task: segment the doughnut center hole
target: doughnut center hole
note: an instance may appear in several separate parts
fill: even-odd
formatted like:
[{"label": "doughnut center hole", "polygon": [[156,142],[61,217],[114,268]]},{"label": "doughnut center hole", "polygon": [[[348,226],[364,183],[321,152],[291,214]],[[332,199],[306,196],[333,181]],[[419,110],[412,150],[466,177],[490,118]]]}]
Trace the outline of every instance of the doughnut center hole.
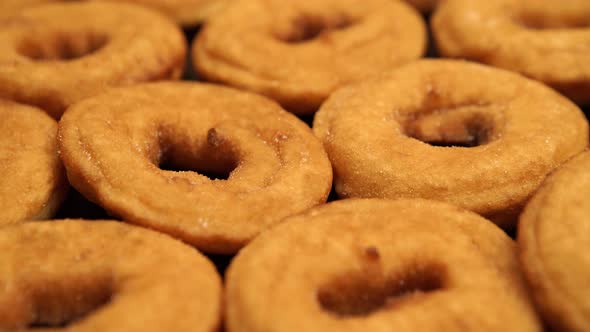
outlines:
[{"label": "doughnut center hole", "polygon": [[573,29],[586,28],[590,27],[590,15],[582,15],[583,13],[579,12],[571,13],[571,15],[558,14],[558,10],[554,13],[528,12],[521,13],[515,17],[515,21],[522,26],[529,29],[534,30],[565,29]]},{"label": "doughnut center hole", "polygon": [[161,150],[159,159],[157,163],[160,169],[173,172],[194,172],[207,177],[211,180],[228,180],[231,174],[236,168],[239,162],[237,154],[231,143],[220,135],[214,128],[208,132],[206,141],[196,145],[188,139],[180,137],[174,138],[168,135],[162,135],[160,145]]},{"label": "doughnut center hole", "polygon": [[109,39],[107,35],[93,32],[80,33],[67,32],[69,33],[57,33],[40,36],[38,35],[23,39],[17,47],[18,53],[34,61],[69,61],[84,57],[94,53],[100,50],[108,43]]},{"label": "doughnut center hole", "polygon": [[49,281],[38,287],[33,287],[32,295],[34,311],[31,316],[35,318],[28,325],[28,329],[41,329],[50,328],[57,329],[66,328],[87,317],[109,303],[112,299],[114,295],[114,288],[111,279],[106,277],[85,275],[84,277],[79,276],[71,277],[67,277],[58,281]]},{"label": "doughnut center hole", "polygon": [[405,269],[403,273],[391,276],[384,276],[378,271],[369,270],[365,273],[356,273],[342,276],[319,290],[317,297],[322,309],[334,315],[344,317],[351,317],[366,316],[380,310],[394,309],[399,306],[417,302],[424,299],[429,293],[443,289],[443,277],[444,271],[441,267],[434,265],[426,265]]},{"label": "doughnut center hole", "polygon": [[408,136],[433,146],[440,147],[474,147],[486,144],[493,140],[495,135],[495,127],[494,119],[487,113],[481,112],[482,105],[463,105],[455,107],[430,109],[424,112],[412,113],[405,115],[402,124],[404,133]]},{"label": "doughnut center hole", "polygon": [[285,35],[278,37],[283,41],[294,44],[306,42],[325,36],[334,31],[343,30],[355,24],[355,22],[350,16],[343,14],[332,15],[325,17],[311,14],[303,14],[296,17],[291,22],[291,28]]}]

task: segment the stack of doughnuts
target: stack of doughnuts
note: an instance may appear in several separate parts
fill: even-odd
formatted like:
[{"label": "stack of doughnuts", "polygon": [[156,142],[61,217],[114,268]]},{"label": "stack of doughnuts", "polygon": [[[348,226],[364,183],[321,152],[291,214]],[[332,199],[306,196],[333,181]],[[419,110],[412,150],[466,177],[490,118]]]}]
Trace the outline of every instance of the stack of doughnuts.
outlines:
[{"label": "stack of doughnuts", "polygon": [[590,179],[589,122],[583,110],[590,102],[590,5],[584,0],[556,3],[550,0],[411,0],[202,0],[22,0],[4,0],[0,6],[0,331],[226,331],[230,332],[361,331],[590,331],[590,253]]}]

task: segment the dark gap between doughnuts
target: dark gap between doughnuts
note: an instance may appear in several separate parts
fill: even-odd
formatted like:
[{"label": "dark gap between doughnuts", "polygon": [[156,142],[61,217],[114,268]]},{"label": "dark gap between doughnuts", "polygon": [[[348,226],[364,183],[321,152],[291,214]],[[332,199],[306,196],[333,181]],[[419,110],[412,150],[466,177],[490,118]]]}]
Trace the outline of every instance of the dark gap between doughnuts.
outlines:
[{"label": "dark gap between doughnuts", "polygon": [[287,34],[277,37],[281,40],[288,43],[303,43],[320,37],[333,31],[345,29],[355,24],[355,21],[347,15],[341,14],[332,15],[328,17],[310,14],[303,14],[296,17],[291,23],[291,29]]},{"label": "dark gap between doughnuts", "polygon": [[156,164],[162,170],[174,172],[194,172],[207,177],[212,180],[228,180],[232,172],[238,165],[239,161],[231,143],[216,130],[213,128],[208,131],[206,141],[201,146],[195,147],[188,143],[179,141],[179,136],[168,135],[163,130],[160,139],[160,154],[159,159]]},{"label": "dark gap between doughnuts", "polygon": [[[395,309],[395,307],[422,300],[428,293],[443,289],[444,285],[444,269],[437,265],[424,265],[406,268],[401,274],[385,276],[379,271],[368,269],[365,273],[359,272],[343,276],[333,281],[319,290],[317,298],[322,308],[332,314],[343,317],[367,316],[379,310]],[[380,255],[375,248],[367,248],[367,259],[378,260]]]},{"label": "dark gap between doughnuts", "polygon": [[112,217],[101,207],[88,200],[81,194],[73,188],[70,188],[67,196],[65,200],[61,205],[53,219],[88,219],[92,220],[101,219],[112,219]]},{"label": "dark gap between doughnuts", "polygon": [[584,106],[583,108],[582,106],[582,111],[583,111],[585,116],[588,121],[590,121],[590,106]]},{"label": "dark gap between doughnuts", "polygon": [[207,257],[212,261],[220,275],[224,278],[225,278],[225,273],[230,264],[234,257],[233,255],[211,254],[207,254]]},{"label": "dark gap between doughnuts", "polygon": [[30,329],[64,329],[89,316],[112,301],[114,295],[114,291],[111,279],[95,277],[90,280],[86,277],[87,282],[76,282],[77,278],[74,277],[70,282],[62,281],[57,282],[50,288],[47,284],[32,290],[33,305],[34,311],[31,316],[35,318],[26,326]]},{"label": "dark gap between doughnuts", "polygon": [[65,61],[77,59],[91,54],[96,52],[105,46],[109,40],[108,36],[98,33],[91,32],[83,33],[69,33],[58,33],[47,36],[33,36],[22,40],[17,47],[17,51],[22,55],[30,59],[37,61]]},{"label": "dark gap between doughnuts", "polygon": [[[426,58],[438,58],[439,56],[437,49],[438,50],[436,43],[436,39],[434,37],[432,26],[431,24],[427,24],[426,29],[427,27],[427,35],[428,39],[426,52],[425,55]],[[425,22],[431,22],[431,18],[432,14],[428,13],[429,14],[424,14],[424,18]]]},{"label": "dark gap between doughnuts", "polygon": [[[192,49],[186,55],[185,66],[184,71],[182,75],[182,80],[189,81],[202,81],[196,69],[193,64],[192,59]],[[199,33],[203,25],[197,25],[197,26],[186,28],[184,29],[184,33],[187,44],[189,45],[195,40]]]}]

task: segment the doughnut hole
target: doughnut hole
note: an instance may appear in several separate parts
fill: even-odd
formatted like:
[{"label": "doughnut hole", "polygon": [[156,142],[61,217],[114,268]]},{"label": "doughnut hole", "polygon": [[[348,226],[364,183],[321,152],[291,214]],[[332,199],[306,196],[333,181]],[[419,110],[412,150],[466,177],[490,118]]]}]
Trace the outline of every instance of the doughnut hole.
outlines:
[{"label": "doughnut hole", "polygon": [[445,271],[443,266],[432,264],[423,264],[425,265],[410,266],[398,273],[384,276],[380,270],[368,269],[366,271],[347,274],[333,280],[318,291],[317,299],[323,310],[331,314],[342,317],[353,317],[366,316],[381,310],[393,309],[398,306],[419,302],[432,292],[438,291],[444,288]]},{"label": "doughnut hole", "polygon": [[[112,278],[104,274],[94,274],[90,273],[79,275],[62,275],[46,280],[37,280],[26,286],[26,292],[29,302],[26,306],[31,311],[23,313],[27,320],[24,325],[30,329],[55,328],[65,328],[88,316],[110,302],[114,295],[114,287]],[[19,322],[15,322],[17,326]]]},{"label": "doughnut hole", "polygon": [[590,27],[590,12],[585,12],[578,10],[567,11],[553,10],[530,10],[525,9],[522,10],[514,16],[514,21],[518,24],[526,28],[533,30],[564,29],[580,29]]},{"label": "doughnut hole", "polygon": [[402,125],[405,135],[433,146],[442,147],[474,147],[486,144],[492,141],[499,136],[499,121],[498,116],[491,112],[487,112],[491,105],[486,104],[469,104],[446,107],[431,108],[424,111],[405,114],[402,120]]},{"label": "doughnut hole", "polygon": [[17,46],[17,52],[21,55],[35,61],[64,61],[73,60],[93,54],[106,46],[109,41],[109,37],[105,34],[91,31],[79,32],[67,31],[69,32],[55,32],[36,35],[32,35],[24,37]]},{"label": "doughnut hole", "polygon": [[324,16],[309,14],[303,14],[298,16],[297,16],[291,21],[290,28],[287,32],[279,35],[278,39],[288,43],[294,44],[306,42],[316,39],[335,31],[345,29],[355,24],[355,21],[350,16],[343,14],[336,14],[329,16]]},{"label": "doughnut hole", "polygon": [[160,132],[160,137],[158,158],[155,164],[162,170],[176,172],[194,172],[207,177],[212,180],[227,180],[239,163],[238,154],[232,143],[220,135],[216,129],[213,128],[208,131],[206,140],[195,147],[194,145],[181,135],[174,135],[169,131],[164,130]]}]

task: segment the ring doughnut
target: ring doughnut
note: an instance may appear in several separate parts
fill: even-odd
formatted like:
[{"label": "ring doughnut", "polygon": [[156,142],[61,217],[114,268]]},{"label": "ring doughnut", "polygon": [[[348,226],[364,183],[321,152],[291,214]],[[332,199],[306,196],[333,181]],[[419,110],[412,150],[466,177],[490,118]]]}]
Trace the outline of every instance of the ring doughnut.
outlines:
[{"label": "ring doughnut", "polygon": [[[264,97],[227,88],[205,84],[172,82],[151,84],[121,89],[87,99],[71,107],[61,120],[59,129],[61,154],[71,184],[89,199],[125,221],[162,231],[208,252],[233,253],[264,229],[289,216],[325,202],[331,188],[332,176],[330,163],[320,143],[304,123]],[[209,179],[205,173],[213,173],[218,179]]]},{"label": "ring doughnut", "polygon": [[446,201],[479,213],[506,228],[514,226],[518,215],[526,201],[548,173],[560,164],[581,151],[588,145],[588,124],[583,114],[574,104],[543,85],[510,72],[467,62],[448,60],[422,60],[407,65],[379,78],[343,88],[335,93],[323,104],[314,121],[314,132],[323,142],[334,169],[336,189],[340,197],[422,198]]},{"label": "ring doughnut", "polygon": [[57,134],[58,126],[56,121],[40,110],[27,106],[8,101],[0,100],[0,166],[0,226],[6,225],[25,220],[50,218],[57,211],[67,192],[68,187],[64,169],[57,152]]},{"label": "ring doughnut", "polygon": [[[160,0],[107,0],[113,2],[122,2],[133,3],[154,9],[166,15],[183,26],[190,27],[196,25],[225,6],[227,2],[232,0],[168,0],[164,1]],[[66,2],[69,0],[3,0],[0,3],[0,16],[7,16],[18,12],[24,9],[48,3]]]},{"label": "ring doughnut", "polygon": [[164,17],[150,10],[128,4],[102,3],[92,2],[49,4],[23,11],[19,14],[0,21],[0,97],[40,107],[55,117],[59,117],[70,104],[103,91],[109,87],[127,85],[139,82],[175,78],[179,77],[185,64],[186,42],[180,29]]},{"label": "ring doughnut", "polygon": [[590,152],[584,152],[564,165],[548,178],[528,204],[520,219],[518,231],[518,240],[523,268],[537,304],[554,331],[590,331],[590,289],[587,282],[590,278],[590,204],[587,199],[590,195]]},{"label": "ring doughnut", "polygon": [[444,203],[422,200],[404,200],[392,201],[371,199],[337,201],[292,218],[257,237],[237,255],[226,274],[226,327],[228,332],[360,331],[542,331],[533,307],[529,300],[524,281],[520,274],[515,243],[493,224],[475,214]]},{"label": "ring doughnut", "polygon": [[65,220],[46,222],[31,222],[0,228],[0,320],[0,330],[7,331],[61,331],[62,327],[70,331],[124,331],[135,332],[144,331],[213,332],[219,329],[221,314],[221,280],[212,263],[192,248],[162,234],[112,221],[96,221]]},{"label": "ring doughnut", "polygon": [[294,1],[272,0],[238,0],[227,6],[225,10],[207,23],[193,44],[193,63],[199,74],[208,80],[222,83],[263,94],[277,101],[290,111],[300,114],[309,114],[315,112],[325,98],[338,87],[420,57],[424,53],[426,44],[426,33],[424,21],[413,8],[398,0],[365,0],[360,7],[358,0],[302,0]]},{"label": "ring doughnut", "polygon": [[470,0],[449,0],[440,6],[432,19],[432,26],[438,49],[442,55],[449,57],[460,57],[519,72],[531,78],[544,82],[580,104],[590,104],[590,17],[590,0],[573,0],[557,2],[550,0],[533,0],[529,1],[495,0],[484,1]]}]

